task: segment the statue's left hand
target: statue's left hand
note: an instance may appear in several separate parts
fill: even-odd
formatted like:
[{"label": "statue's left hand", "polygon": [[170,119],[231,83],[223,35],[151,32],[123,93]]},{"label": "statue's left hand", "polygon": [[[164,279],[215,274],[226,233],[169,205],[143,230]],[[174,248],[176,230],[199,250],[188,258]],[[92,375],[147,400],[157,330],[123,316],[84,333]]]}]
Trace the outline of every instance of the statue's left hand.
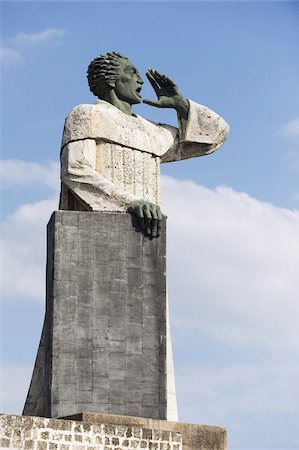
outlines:
[{"label": "statue's left hand", "polygon": [[170,78],[164,75],[153,69],[149,68],[146,75],[154,90],[159,100],[153,101],[155,100],[144,99],[143,102],[151,106],[154,106],[160,108],[174,108],[183,118],[187,119],[189,110],[189,104],[187,99],[182,95],[177,86]]},{"label": "statue's left hand", "polygon": [[140,228],[146,236],[158,238],[161,233],[163,216],[159,206],[150,202],[143,200],[137,200],[130,205],[126,211],[136,216],[138,220]]}]

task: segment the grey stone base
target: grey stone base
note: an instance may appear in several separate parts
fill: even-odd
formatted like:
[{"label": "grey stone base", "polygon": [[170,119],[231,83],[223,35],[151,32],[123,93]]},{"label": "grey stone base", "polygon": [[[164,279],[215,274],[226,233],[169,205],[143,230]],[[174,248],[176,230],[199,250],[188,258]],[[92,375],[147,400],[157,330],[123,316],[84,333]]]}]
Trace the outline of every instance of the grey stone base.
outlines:
[{"label": "grey stone base", "polygon": [[[66,419],[81,421],[85,424],[102,424],[114,426],[120,426],[142,428],[160,431],[171,432],[173,437],[176,433],[182,436],[182,450],[227,450],[227,433],[225,427],[192,424],[159,420],[148,419],[137,417],[133,417],[92,413],[85,412],[72,417],[66,417]],[[154,449],[159,447],[150,447]],[[162,447],[166,449],[171,447]]]},{"label": "grey stone base", "polygon": [[73,211],[56,211],[52,216],[48,225],[47,286],[47,303],[44,327],[31,383],[23,414],[50,417],[61,417],[84,411],[100,411],[104,413],[120,414],[161,419],[166,418],[166,288],[165,261],[165,226],[161,238],[150,240],[132,226],[132,217],[128,214]]}]

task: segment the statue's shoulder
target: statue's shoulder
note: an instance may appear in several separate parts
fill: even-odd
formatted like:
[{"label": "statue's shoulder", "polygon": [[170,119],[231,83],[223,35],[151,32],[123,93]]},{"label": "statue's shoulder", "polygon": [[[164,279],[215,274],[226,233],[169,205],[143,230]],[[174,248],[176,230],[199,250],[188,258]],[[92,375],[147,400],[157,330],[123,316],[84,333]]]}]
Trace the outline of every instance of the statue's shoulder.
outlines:
[{"label": "statue's shoulder", "polygon": [[90,138],[96,138],[95,129],[98,129],[99,125],[105,126],[109,125],[114,118],[115,113],[107,102],[100,101],[95,104],[81,104],[74,107],[67,116],[65,121],[62,142],[62,146],[63,146],[72,141]]},{"label": "statue's shoulder", "polygon": [[98,101],[97,103],[93,104],[80,104],[74,107],[69,113],[66,119],[66,121],[70,122],[75,121],[78,119],[83,120],[85,118],[89,120],[93,118],[91,117],[96,114],[101,114],[110,115],[113,111],[110,104],[109,103],[102,101]]}]

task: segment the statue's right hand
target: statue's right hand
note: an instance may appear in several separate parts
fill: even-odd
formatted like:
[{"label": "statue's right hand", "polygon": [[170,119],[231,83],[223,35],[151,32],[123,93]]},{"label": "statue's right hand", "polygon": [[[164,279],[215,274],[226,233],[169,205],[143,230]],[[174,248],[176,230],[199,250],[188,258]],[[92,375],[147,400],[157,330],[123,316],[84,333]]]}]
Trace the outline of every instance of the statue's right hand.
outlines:
[{"label": "statue's right hand", "polygon": [[142,200],[139,200],[134,202],[128,207],[127,212],[131,213],[137,217],[140,227],[144,234],[150,237],[159,237],[161,233],[163,215],[159,206],[150,202]]},{"label": "statue's right hand", "polygon": [[171,80],[168,76],[164,75],[153,69],[149,68],[146,75],[154,90],[158,98],[157,100],[144,99],[143,103],[160,108],[175,108],[179,115],[186,119],[188,118],[189,106],[189,102],[182,94],[179,90],[175,82]]}]

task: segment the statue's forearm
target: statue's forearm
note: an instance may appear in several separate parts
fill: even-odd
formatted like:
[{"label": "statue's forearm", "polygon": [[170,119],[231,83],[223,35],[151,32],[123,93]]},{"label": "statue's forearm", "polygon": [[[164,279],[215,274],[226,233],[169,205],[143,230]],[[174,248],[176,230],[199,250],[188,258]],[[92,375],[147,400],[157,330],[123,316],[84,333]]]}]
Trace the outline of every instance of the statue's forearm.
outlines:
[{"label": "statue's forearm", "polygon": [[187,159],[197,157],[209,154],[218,149],[225,141],[228,135],[229,127],[227,123],[216,113],[210,109],[204,106],[188,100],[189,109],[188,113],[187,120],[179,113],[182,120],[179,120],[179,135],[173,146],[161,157],[161,163]]}]

